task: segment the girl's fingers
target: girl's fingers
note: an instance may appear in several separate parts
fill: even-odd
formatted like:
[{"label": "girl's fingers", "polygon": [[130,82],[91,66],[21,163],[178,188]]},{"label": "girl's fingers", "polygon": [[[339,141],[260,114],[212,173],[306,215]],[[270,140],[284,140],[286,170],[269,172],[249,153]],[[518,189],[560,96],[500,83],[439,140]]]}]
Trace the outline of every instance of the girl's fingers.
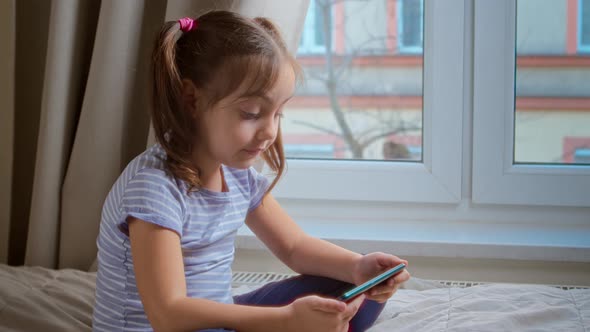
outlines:
[{"label": "girl's fingers", "polygon": [[380,285],[375,287],[368,292],[369,295],[376,295],[382,293],[390,292],[394,290],[398,289],[401,284],[407,280],[405,279],[401,279],[401,281],[399,281],[394,279],[390,279]]},{"label": "girl's fingers", "polygon": [[313,296],[312,308],[321,311],[331,313],[339,313],[345,311],[347,307],[345,303],[337,300],[333,299],[322,298],[318,296]]},{"label": "girl's fingers", "polygon": [[410,273],[406,270],[405,270],[393,277],[393,279],[396,284],[400,284],[410,279]]},{"label": "girl's fingers", "polygon": [[377,298],[382,298],[380,297],[385,296],[388,298],[392,296],[399,288],[400,284],[395,283],[393,286],[384,285],[382,286],[378,286],[374,288],[368,292],[368,296],[373,300]]},{"label": "girl's fingers", "polygon": [[388,278],[386,285],[389,287],[393,287],[396,283],[395,279],[394,278],[390,278],[389,280]]},{"label": "girl's fingers", "polygon": [[371,300],[381,303],[383,303],[387,301],[387,300],[393,296],[394,292],[389,292],[391,293],[384,293],[374,297],[371,297]]},{"label": "girl's fingers", "polygon": [[345,312],[345,320],[348,321],[355,315],[362,304],[366,297],[364,294],[359,296],[352,301],[347,304],[347,308]]}]

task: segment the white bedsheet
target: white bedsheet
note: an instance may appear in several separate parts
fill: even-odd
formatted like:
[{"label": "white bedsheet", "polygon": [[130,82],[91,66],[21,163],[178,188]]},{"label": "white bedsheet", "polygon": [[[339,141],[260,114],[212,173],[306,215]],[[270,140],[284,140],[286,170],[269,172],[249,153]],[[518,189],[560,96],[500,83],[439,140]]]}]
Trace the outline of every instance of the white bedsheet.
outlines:
[{"label": "white bedsheet", "polygon": [[489,284],[463,288],[441,288],[440,284],[413,278],[412,284],[400,290],[390,299],[375,325],[369,330],[370,332],[419,331],[534,331],[584,332],[590,331],[590,290],[584,289],[563,290],[557,287],[533,285],[498,284]]},{"label": "white bedsheet", "polygon": [[[438,282],[413,278],[388,301],[384,310],[374,325],[366,332],[414,332],[451,331],[458,332],[517,331],[590,332],[590,289],[563,290],[555,287],[539,285],[505,284],[487,284],[464,288],[454,287],[447,287]],[[233,290],[238,294],[252,290],[251,286],[243,286]]]},{"label": "white bedsheet", "polygon": [[[560,331],[590,332],[590,289],[567,291],[547,286],[500,284],[483,285],[465,288],[446,288],[437,282],[412,278],[390,300],[370,332],[419,331]],[[0,263],[0,331],[60,331],[91,331],[92,308],[94,296],[95,273],[72,270],[52,270],[36,267],[10,267]],[[254,289],[254,285],[233,288],[234,295]]]}]

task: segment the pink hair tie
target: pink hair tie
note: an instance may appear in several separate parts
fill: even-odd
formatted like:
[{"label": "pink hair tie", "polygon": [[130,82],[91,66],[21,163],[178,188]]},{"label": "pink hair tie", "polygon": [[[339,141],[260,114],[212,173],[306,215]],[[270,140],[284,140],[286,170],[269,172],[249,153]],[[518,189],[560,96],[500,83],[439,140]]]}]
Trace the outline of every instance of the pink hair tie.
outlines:
[{"label": "pink hair tie", "polygon": [[178,22],[180,25],[180,30],[182,30],[184,32],[188,32],[192,30],[197,28],[197,21],[192,19],[193,18],[186,17],[178,20]]}]

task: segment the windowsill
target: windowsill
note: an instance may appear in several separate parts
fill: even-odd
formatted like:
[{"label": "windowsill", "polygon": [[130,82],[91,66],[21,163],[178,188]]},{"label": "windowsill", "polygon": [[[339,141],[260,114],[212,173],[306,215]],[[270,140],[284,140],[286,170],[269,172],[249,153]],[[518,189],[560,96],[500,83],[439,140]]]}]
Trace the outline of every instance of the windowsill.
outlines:
[{"label": "windowsill", "polygon": [[[336,244],[357,252],[383,251],[402,256],[488,259],[526,260],[531,261],[590,262],[590,226],[565,226],[561,227],[540,225],[453,223],[418,222],[376,223],[362,225],[349,223],[336,225],[308,220],[297,222],[308,234],[325,239]],[[238,233],[236,243],[237,249],[250,249],[267,250],[245,225]]]}]

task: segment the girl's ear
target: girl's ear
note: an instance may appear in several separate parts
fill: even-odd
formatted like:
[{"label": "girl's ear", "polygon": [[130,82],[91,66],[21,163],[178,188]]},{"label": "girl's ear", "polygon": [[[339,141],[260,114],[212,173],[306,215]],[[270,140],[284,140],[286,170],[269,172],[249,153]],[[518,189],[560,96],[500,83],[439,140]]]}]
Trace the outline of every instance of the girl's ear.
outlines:
[{"label": "girl's ear", "polygon": [[197,89],[194,84],[190,79],[182,79],[182,97],[181,95],[184,110],[190,112],[193,117],[197,114],[196,110],[197,98]]}]

